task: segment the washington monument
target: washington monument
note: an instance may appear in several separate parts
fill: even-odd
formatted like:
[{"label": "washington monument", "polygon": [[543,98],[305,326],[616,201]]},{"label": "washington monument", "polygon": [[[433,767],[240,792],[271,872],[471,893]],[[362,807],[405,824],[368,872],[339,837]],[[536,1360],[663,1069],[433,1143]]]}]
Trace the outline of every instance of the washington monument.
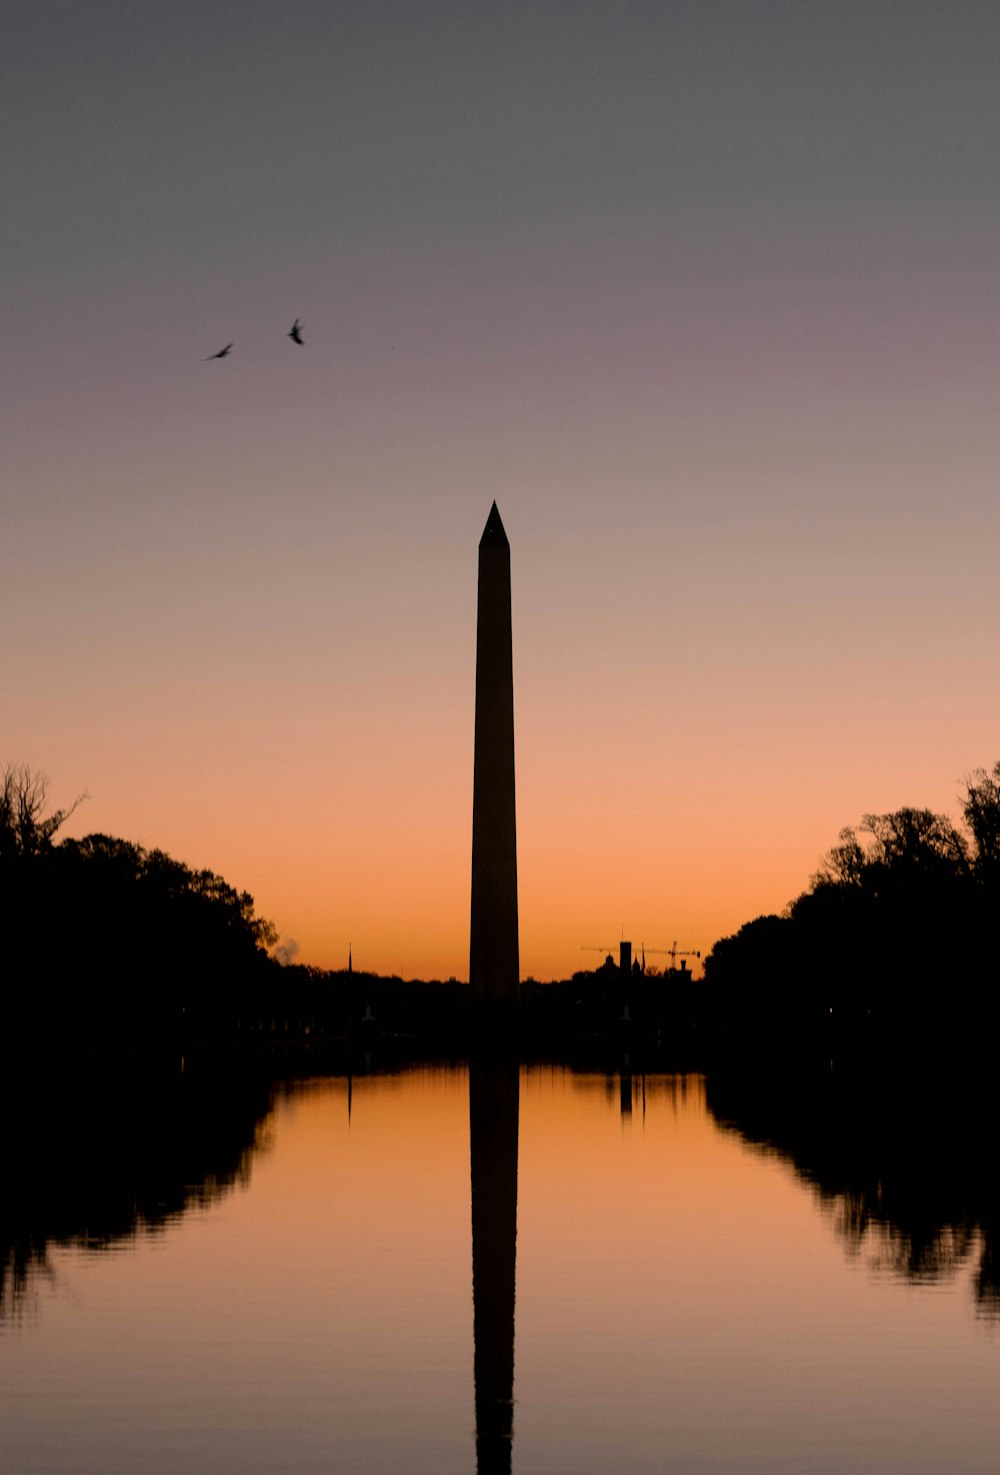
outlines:
[{"label": "washington monument", "polygon": [[519,986],[519,962],[515,798],[510,553],[509,543],[494,501],[479,546],[470,959],[470,984],[475,997],[486,1000],[517,1001]]}]

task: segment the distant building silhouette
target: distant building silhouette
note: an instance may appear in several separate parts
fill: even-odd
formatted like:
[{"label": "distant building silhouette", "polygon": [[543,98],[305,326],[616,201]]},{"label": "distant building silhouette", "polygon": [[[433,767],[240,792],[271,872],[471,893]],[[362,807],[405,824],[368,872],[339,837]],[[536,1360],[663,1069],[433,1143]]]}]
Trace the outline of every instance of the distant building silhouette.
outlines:
[{"label": "distant building silhouette", "polygon": [[515,1002],[519,988],[519,959],[516,839],[510,558],[509,542],[494,501],[479,546],[474,782],[470,945],[470,985],[477,999]]}]

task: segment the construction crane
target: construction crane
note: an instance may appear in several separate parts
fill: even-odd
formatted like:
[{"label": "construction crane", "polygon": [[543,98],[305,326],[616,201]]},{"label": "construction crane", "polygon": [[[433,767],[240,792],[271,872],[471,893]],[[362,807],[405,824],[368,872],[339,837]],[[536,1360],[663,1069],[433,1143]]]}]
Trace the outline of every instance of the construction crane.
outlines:
[{"label": "construction crane", "polygon": [[693,957],[701,960],[701,950],[679,949],[675,939],[670,949],[651,948],[643,951],[669,956],[671,960],[671,970],[676,970],[676,960],[680,957]]},{"label": "construction crane", "polygon": [[[679,949],[676,939],[670,949],[653,948],[647,949],[642,943],[635,956],[642,959],[642,971],[645,972],[645,953],[664,955],[670,957],[670,971],[677,971],[677,958],[691,957],[701,960],[701,950],[685,949]],[[608,957],[613,957],[613,946],[581,945],[580,951],[596,951]]]}]

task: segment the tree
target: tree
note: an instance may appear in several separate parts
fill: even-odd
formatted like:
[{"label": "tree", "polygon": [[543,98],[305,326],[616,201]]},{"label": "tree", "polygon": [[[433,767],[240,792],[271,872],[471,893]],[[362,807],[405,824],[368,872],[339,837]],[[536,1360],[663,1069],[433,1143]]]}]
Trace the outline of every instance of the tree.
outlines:
[{"label": "tree", "polygon": [[946,817],[924,809],[906,807],[892,813],[881,815],[864,815],[861,830],[871,836],[870,863],[879,864],[890,870],[916,875],[939,877],[949,871],[960,873],[966,870],[968,863],[968,847],[965,839]]},{"label": "tree", "polygon": [[825,886],[857,889],[862,888],[868,857],[853,827],[846,827],[839,832],[840,844],[832,848],[824,858],[819,870],[812,878],[811,889],[815,891]]},{"label": "tree", "polygon": [[0,861],[29,858],[51,848],[55,834],[87,795],[80,795],[68,809],[58,809],[48,816],[44,814],[48,783],[47,776],[24,765],[7,764],[0,772]]},{"label": "tree", "polygon": [[774,1013],[782,1026],[801,1031],[801,1023],[819,1018],[806,1004],[821,1004],[831,1038],[881,1039],[886,1048],[905,1049],[908,1042],[961,1041],[963,1049],[990,1038],[1000,1019],[1000,996],[994,986],[997,905],[1000,900],[1000,765],[988,773],[980,768],[967,777],[962,829],[944,815],[910,806],[885,814],[865,814],[859,826],[845,828],[812,879],[809,889],[791,903],[785,916],[759,918],[714,945],[704,972],[724,1017],[741,1022],[753,1020],[751,999],[758,998],[758,1018]]},{"label": "tree", "polygon": [[969,874],[970,859],[968,842],[947,817],[925,809],[906,807],[888,814],[865,814],[858,831],[852,826],[840,831],[840,843],[828,852],[812,881],[809,895],[835,890],[885,896],[944,889]]},{"label": "tree", "polygon": [[7,982],[0,1012],[0,1043],[99,1040],[133,1048],[142,1040],[170,1048],[179,1039],[221,1037],[232,1029],[244,1006],[264,988],[272,967],[265,950],[277,939],[273,924],[255,914],[253,897],[207,869],[197,871],[165,854],[110,835],[93,834],[56,843],[56,834],[76,805],[46,813],[46,776],[22,765],[0,769],[0,919],[3,923],[3,959]]},{"label": "tree", "polygon": [[966,795],[963,805],[963,816],[973,839],[974,851],[973,866],[980,879],[995,880],[1000,874],[1000,762],[996,762],[990,774],[981,767],[966,778]]}]

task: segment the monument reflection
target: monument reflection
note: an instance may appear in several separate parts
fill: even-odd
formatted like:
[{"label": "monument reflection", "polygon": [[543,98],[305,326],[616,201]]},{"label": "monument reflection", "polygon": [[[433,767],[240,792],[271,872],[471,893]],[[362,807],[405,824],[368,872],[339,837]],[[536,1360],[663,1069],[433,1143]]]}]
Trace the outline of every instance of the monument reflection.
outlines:
[{"label": "monument reflection", "polygon": [[473,1059],[469,1070],[470,1114],[474,1356],[477,1469],[480,1475],[510,1475],[512,1456],[519,1093],[519,1066],[516,1056]]}]

